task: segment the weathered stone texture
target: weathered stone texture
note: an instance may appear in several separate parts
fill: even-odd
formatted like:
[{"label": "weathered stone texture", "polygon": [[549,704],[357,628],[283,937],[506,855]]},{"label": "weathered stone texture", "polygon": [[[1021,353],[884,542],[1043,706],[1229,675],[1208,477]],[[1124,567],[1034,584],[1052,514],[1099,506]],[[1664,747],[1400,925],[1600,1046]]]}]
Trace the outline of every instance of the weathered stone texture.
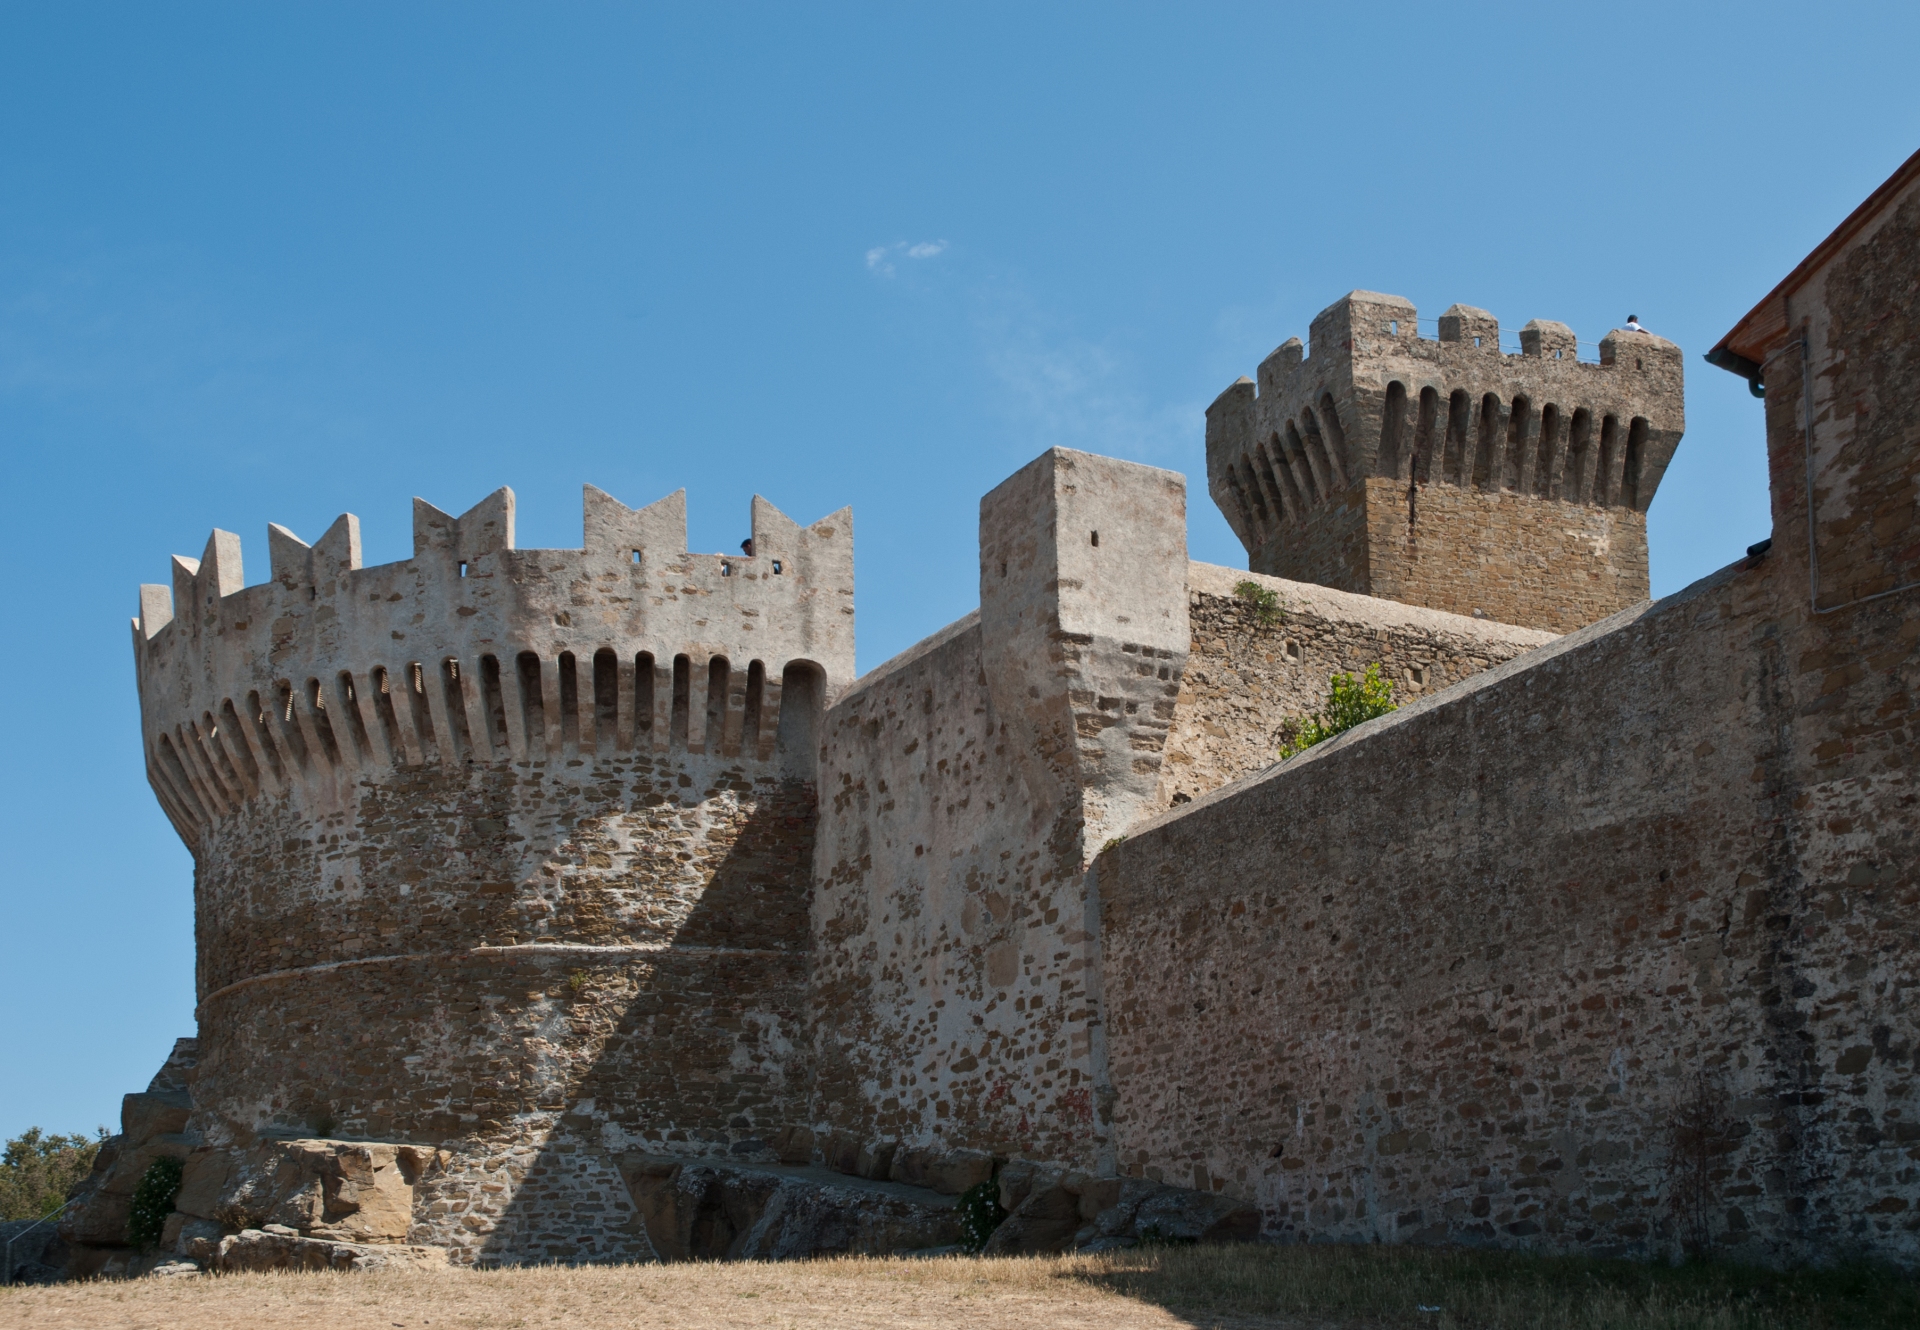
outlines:
[{"label": "weathered stone texture", "polygon": [[1573,332],[1561,324],[1535,320],[1520,332],[1521,353],[1502,354],[1497,320],[1484,311],[1456,304],[1439,319],[1437,340],[1418,336],[1415,306],[1399,297],[1356,290],[1314,318],[1309,356],[1297,338],[1282,344],[1250,378],[1230,386],[1207,411],[1209,490],[1248,550],[1252,568],[1272,575],[1555,631],[1568,631],[1647,597],[1644,515],[1684,429],[1679,348],[1650,334],[1616,331],[1599,343],[1599,364],[1579,362]]},{"label": "weathered stone texture", "polygon": [[1920,1022],[1912,1003],[1920,941],[1919,817],[1910,778],[1920,617],[1910,589],[1920,476],[1920,352],[1905,331],[1920,292],[1920,180],[1910,162],[1898,194],[1795,273],[1728,340],[1764,379],[1775,524],[1772,549],[1677,596],[1575,635],[1169,816],[1098,863],[1119,1158],[1127,1169],[1257,1200],[1271,1230],[1306,1237],[1542,1244],[1602,1251],[1661,1252],[1704,1241],[1753,1257],[1794,1260],[1858,1253],[1912,1262],[1920,1252]]},{"label": "weathered stone texture", "polygon": [[[1270,766],[1300,719],[1326,705],[1330,676],[1338,671],[1356,675],[1377,663],[1401,702],[1415,700],[1554,639],[1552,634],[1194,562],[1188,572],[1192,638],[1166,754],[1158,808],[1180,803]],[[1234,589],[1247,580],[1275,593],[1277,617],[1270,622]]]},{"label": "weathered stone texture", "polygon": [[[193,1129],[215,1170],[243,1176],[259,1140],[335,1133],[436,1154],[402,1231],[477,1261],[633,1259],[651,1254],[610,1152],[640,1145],[759,1156],[804,1107],[805,1068],[789,1065],[802,1036],[818,709],[852,673],[851,520],[845,512],[803,529],[756,499],[751,555],[689,555],[680,495],[636,512],[589,488],[582,551],[515,551],[511,492],[501,491],[458,520],[416,503],[414,559],[363,570],[350,516],[312,549],[273,527],[273,581],[241,587],[238,539],[217,532],[203,561],[176,560],[176,588],[145,588],[135,637],[152,783],[195,854],[201,1032]],[[309,1238],[358,1238],[312,1206],[298,1213],[266,1206]],[[234,1226],[262,1221],[233,1197],[207,1221]]]}]

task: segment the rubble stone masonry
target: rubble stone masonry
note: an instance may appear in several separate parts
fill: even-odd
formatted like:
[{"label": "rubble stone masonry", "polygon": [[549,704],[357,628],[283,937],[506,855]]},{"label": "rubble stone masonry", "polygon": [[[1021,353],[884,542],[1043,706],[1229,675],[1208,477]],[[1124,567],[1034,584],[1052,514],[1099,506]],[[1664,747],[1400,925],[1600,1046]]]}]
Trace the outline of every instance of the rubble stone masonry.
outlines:
[{"label": "rubble stone masonry", "polygon": [[[635,511],[588,487],[581,550],[517,550],[509,490],[456,518],[416,499],[413,558],[366,569],[351,515],[312,545],[270,527],[271,579],[248,587],[229,532],[142,593],[133,635],[149,783],[194,857],[199,1031],[123,1119],[64,1229],[78,1273],[138,1273],[125,1207],[152,1158],[184,1160],[166,1240],[177,1254],[300,1251],[376,1263],[415,1243],[476,1264],[884,1251],[949,1241],[956,1195],[994,1178],[1014,1218],[995,1241],[1020,1252],[1154,1233],[1517,1245],[1648,1256],[1707,1246],[1765,1260],[1920,1257],[1920,802],[1912,783],[1920,679],[1920,155],[1712,353],[1765,394],[1774,542],[1662,602],[1646,602],[1645,512],[1682,431],[1680,351],[1656,336],[1616,331],[1589,364],[1563,325],[1532,322],[1507,356],[1490,315],[1455,305],[1426,339],[1407,301],[1355,291],[1208,410],[1208,487],[1249,549],[1253,574],[1188,561],[1185,480],[1174,472],[1053,448],[981,500],[980,609],[856,680],[850,512],[800,526],[757,498],[745,553],[689,554],[682,494]],[[1402,708],[1277,764],[1293,728],[1327,701],[1329,676],[1379,664]]]},{"label": "rubble stone masonry", "polygon": [[1920,474],[1920,343],[1906,333],[1920,290],[1920,172],[1914,171],[1750,316],[1749,361],[1764,374],[1775,522],[1773,547],[1652,606],[1628,610],[1161,817],[1096,864],[1116,1151],[1124,1170],[1255,1199],[1272,1233],[1305,1239],[1477,1242],[1658,1255],[1709,1246],[1757,1259],[1920,1258],[1920,1013],[1920,805],[1913,788],[1920,607],[1912,584]]}]

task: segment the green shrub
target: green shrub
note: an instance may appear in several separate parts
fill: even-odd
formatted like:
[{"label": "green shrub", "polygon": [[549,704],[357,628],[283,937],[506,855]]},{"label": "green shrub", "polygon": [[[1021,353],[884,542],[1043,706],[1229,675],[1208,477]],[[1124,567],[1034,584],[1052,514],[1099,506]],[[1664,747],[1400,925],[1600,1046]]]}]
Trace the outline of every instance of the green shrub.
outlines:
[{"label": "green shrub", "polygon": [[1234,587],[1235,596],[1250,605],[1258,622],[1264,626],[1274,626],[1283,621],[1283,615],[1276,592],[1251,580],[1243,580]]},{"label": "green shrub", "polygon": [[183,1165],[179,1158],[159,1157],[151,1162],[136,1187],[130,1207],[127,1229],[129,1243],[144,1250],[150,1249],[158,1243],[168,1217],[173,1211],[175,1198],[180,1187]]},{"label": "green shrub", "polygon": [[104,1127],[91,1139],[83,1134],[62,1135],[45,1133],[35,1126],[19,1136],[7,1141],[0,1159],[0,1222],[43,1218],[59,1209],[72,1187],[88,1175],[101,1144],[109,1135]]},{"label": "green shrub", "polygon": [[961,1246],[965,1251],[976,1254],[983,1250],[990,1235],[1005,1219],[1008,1213],[999,1202],[999,1184],[991,1179],[977,1185],[960,1195],[957,1206],[962,1231]]},{"label": "green shrub", "polygon": [[1329,700],[1325,709],[1307,718],[1279,752],[1284,760],[1366,721],[1396,710],[1398,705],[1393,701],[1394,684],[1382,677],[1378,663],[1368,666],[1362,677],[1357,680],[1349,674],[1337,673],[1330,676]]}]

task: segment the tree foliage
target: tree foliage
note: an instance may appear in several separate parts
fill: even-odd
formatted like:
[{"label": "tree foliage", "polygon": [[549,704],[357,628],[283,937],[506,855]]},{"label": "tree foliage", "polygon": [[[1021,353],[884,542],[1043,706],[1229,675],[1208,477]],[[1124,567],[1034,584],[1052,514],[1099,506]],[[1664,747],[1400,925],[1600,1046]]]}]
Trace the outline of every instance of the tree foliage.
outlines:
[{"label": "tree foliage", "polygon": [[1394,684],[1381,675],[1378,663],[1368,666],[1360,679],[1344,672],[1330,675],[1329,699],[1326,708],[1309,716],[1281,749],[1280,756],[1284,760],[1366,721],[1396,710],[1398,705],[1393,701]]},{"label": "tree foliage", "polygon": [[107,1130],[100,1127],[97,1136],[48,1134],[36,1126],[7,1142],[0,1157],[0,1222],[41,1218],[59,1209],[71,1188],[88,1174]]}]

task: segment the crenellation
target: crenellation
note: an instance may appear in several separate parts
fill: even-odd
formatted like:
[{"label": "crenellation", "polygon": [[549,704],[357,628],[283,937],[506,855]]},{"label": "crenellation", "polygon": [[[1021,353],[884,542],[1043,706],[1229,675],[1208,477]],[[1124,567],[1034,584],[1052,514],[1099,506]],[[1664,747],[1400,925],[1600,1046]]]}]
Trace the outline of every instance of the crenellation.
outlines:
[{"label": "crenellation", "polygon": [[[740,554],[688,552],[684,491],[637,510],[587,487],[581,550],[516,550],[508,489],[455,517],[417,501],[414,557],[365,569],[351,515],[313,544],[270,527],[271,578],[247,588],[230,532],[142,593],[133,631],[149,782],[193,856],[199,1034],[179,1217],[204,1234],[257,1207],[266,1160],[391,1160],[389,1208],[354,1231],[482,1265],[841,1250],[827,1225],[771,1242],[687,1238],[739,1192],[662,1201],[668,1182],[804,1164],[951,1196],[992,1179],[1016,1216],[993,1237],[1008,1251],[1115,1242],[1122,1195],[1218,1216],[1174,1236],[1481,1244],[1668,1260],[1703,1245],[1757,1261],[1920,1260],[1915,1014],[1898,990],[1919,943],[1911,750],[1915,730],[1920,366],[1897,305],[1920,260],[1920,155],[1868,221],[1844,232],[1715,351],[1765,377],[1776,539],[1678,595],[1646,604],[1645,514],[1682,429],[1679,349],[1644,332],[1613,332],[1590,364],[1566,325],[1533,319],[1509,355],[1491,314],[1456,304],[1424,338],[1410,301],[1354,291],[1215,400],[1207,415],[1209,488],[1251,553],[1247,572],[1188,560],[1184,477],[1111,458],[1052,448],[981,500],[978,609],[855,680],[850,512],[801,526],[756,496]],[[1281,760],[1339,674],[1378,668],[1398,708]],[[1703,1104],[1716,1125],[1707,1175],[1678,1178],[1676,1124]],[[91,1201],[67,1222],[68,1240],[97,1253],[124,1233],[124,1213]]]},{"label": "crenellation", "polygon": [[[1418,336],[1416,307],[1399,297],[1354,291],[1313,320],[1310,356],[1292,339],[1261,363],[1257,382],[1241,379],[1208,410],[1209,487],[1259,572],[1565,632],[1646,596],[1644,516],[1683,429],[1679,348],[1648,333],[1617,331],[1601,341],[1599,364],[1581,362],[1571,328],[1538,318],[1522,328],[1520,354],[1502,352],[1498,321],[1485,311],[1455,304],[1440,318],[1437,340]],[[1501,541],[1484,542],[1489,527],[1501,528]],[[1517,580],[1503,566],[1518,562]]]}]

